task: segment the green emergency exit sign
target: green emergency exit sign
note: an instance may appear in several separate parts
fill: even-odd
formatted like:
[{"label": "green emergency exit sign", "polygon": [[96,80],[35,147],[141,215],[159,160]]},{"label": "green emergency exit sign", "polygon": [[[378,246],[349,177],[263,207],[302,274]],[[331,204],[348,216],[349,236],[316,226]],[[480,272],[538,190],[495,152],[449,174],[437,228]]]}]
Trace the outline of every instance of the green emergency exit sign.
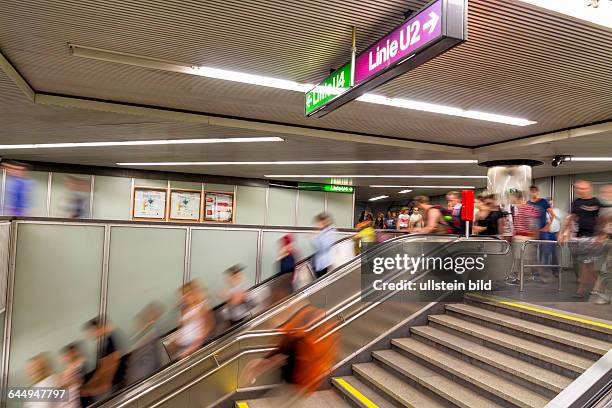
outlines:
[{"label": "green emergency exit sign", "polygon": [[309,116],[317,111],[335,98],[345,93],[350,88],[351,68],[351,64],[348,63],[335,71],[310,91],[305,94],[305,115]]},{"label": "green emergency exit sign", "polygon": [[338,185],[325,184],[307,183],[299,183],[297,188],[301,190],[318,191],[339,193],[354,193],[354,186]]}]

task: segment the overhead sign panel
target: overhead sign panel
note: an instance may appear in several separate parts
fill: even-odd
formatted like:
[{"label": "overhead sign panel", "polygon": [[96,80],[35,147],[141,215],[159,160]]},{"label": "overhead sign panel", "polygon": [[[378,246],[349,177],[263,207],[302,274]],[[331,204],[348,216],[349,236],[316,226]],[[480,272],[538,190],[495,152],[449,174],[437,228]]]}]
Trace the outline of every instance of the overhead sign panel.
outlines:
[{"label": "overhead sign panel", "polygon": [[330,101],[347,91],[350,87],[351,69],[351,64],[347,63],[347,64],[335,71],[305,95],[305,114],[308,116],[325,105]]},{"label": "overhead sign panel", "polygon": [[321,117],[402,74],[417,67],[441,54],[467,38],[467,0],[435,0],[414,16],[373,44],[355,58],[354,71],[354,86],[323,103],[318,108],[311,110],[310,116]]},{"label": "overhead sign panel", "polygon": [[382,38],[363,52],[356,58],[355,67],[355,85],[361,84],[376,74],[386,70],[393,65],[411,56],[416,50],[433,42],[442,36],[442,0],[438,0],[386,36]]}]

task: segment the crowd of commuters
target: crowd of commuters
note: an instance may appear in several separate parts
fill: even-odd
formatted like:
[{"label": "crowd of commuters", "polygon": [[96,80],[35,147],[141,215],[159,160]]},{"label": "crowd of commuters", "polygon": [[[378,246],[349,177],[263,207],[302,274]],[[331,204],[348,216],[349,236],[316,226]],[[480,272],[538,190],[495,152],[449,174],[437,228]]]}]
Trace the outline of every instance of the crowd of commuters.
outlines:
[{"label": "crowd of commuters", "polygon": [[[65,346],[60,352],[59,360],[63,367],[59,372],[53,372],[49,353],[41,353],[31,358],[26,365],[26,372],[35,387],[59,387],[67,390],[69,399],[60,403],[36,402],[31,406],[40,408],[53,407],[77,408],[87,406],[109,396],[114,392],[149,376],[160,370],[171,355],[175,360],[185,358],[201,348],[214,334],[243,322],[253,314],[257,300],[252,297],[249,285],[244,275],[244,265],[233,265],[224,272],[226,287],[217,294],[224,306],[216,312],[211,306],[206,290],[195,280],[186,283],[179,289],[176,309],[178,313],[177,328],[171,333],[162,333],[159,322],[164,314],[163,306],[155,302],[148,304],[135,318],[134,334],[130,338],[130,346],[127,353],[123,352],[126,348],[120,346],[122,337],[110,323],[99,318],[92,319],[82,326],[87,338],[100,348],[94,370],[88,370],[80,342],[74,342]],[[281,300],[303,285],[298,282],[300,277],[296,270],[297,254],[293,246],[294,237],[289,234],[279,239],[279,256],[276,263],[278,275],[284,279],[272,294],[271,303]],[[324,212],[314,218],[319,230],[312,239],[314,250],[311,265],[316,277],[321,277],[330,271],[332,263],[332,246],[337,238],[336,229],[330,216]],[[303,360],[305,355],[327,367],[327,358],[334,349],[330,343],[335,337],[330,335],[325,350],[314,346],[307,352],[299,348],[293,351]],[[309,305],[298,312],[286,325],[292,325],[302,319],[307,323],[318,317],[319,310]],[[318,369],[308,368],[296,371],[300,393],[310,389],[299,376],[306,372],[315,373]],[[288,335],[281,343],[283,352],[288,354],[292,346],[292,337]],[[171,341],[164,345],[161,339],[168,334]],[[316,358],[317,349],[320,355]]]}]

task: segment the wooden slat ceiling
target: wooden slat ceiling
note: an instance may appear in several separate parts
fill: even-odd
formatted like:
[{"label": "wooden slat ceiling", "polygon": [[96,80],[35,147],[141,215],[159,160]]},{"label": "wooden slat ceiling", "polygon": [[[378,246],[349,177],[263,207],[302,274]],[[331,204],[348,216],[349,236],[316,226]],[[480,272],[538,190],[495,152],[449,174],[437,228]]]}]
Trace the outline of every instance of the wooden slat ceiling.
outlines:
[{"label": "wooden slat ceiling", "polygon": [[5,0],[0,18],[0,48],[37,91],[174,108],[270,121],[469,146],[475,146],[612,119],[612,31],[560,16],[513,1],[470,0],[469,5],[469,40],[447,53],[378,89],[379,94],[521,117],[538,121],[537,125],[518,127],[355,102],[322,119],[303,118],[303,97],[298,93],[73,57],[67,46],[68,42],[151,57],[211,66],[305,82],[315,82],[349,59],[350,25],[358,27],[358,49],[362,50],[371,42],[402,21],[404,10],[420,8],[426,1],[335,0],[331,1],[274,0],[263,3],[253,0],[182,1],[176,0]]}]

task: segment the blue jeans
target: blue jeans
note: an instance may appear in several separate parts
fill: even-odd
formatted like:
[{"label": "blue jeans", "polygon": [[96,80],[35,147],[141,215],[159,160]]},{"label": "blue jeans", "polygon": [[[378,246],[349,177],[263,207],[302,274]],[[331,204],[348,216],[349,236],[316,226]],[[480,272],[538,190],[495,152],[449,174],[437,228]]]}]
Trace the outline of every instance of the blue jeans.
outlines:
[{"label": "blue jeans", "polygon": [[[544,244],[540,246],[540,263],[547,265],[558,265],[557,248],[556,244],[550,244]],[[557,237],[558,233],[546,232],[539,232],[539,239],[544,240],[557,241]],[[552,268],[555,275],[557,275],[559,268]]]}]

